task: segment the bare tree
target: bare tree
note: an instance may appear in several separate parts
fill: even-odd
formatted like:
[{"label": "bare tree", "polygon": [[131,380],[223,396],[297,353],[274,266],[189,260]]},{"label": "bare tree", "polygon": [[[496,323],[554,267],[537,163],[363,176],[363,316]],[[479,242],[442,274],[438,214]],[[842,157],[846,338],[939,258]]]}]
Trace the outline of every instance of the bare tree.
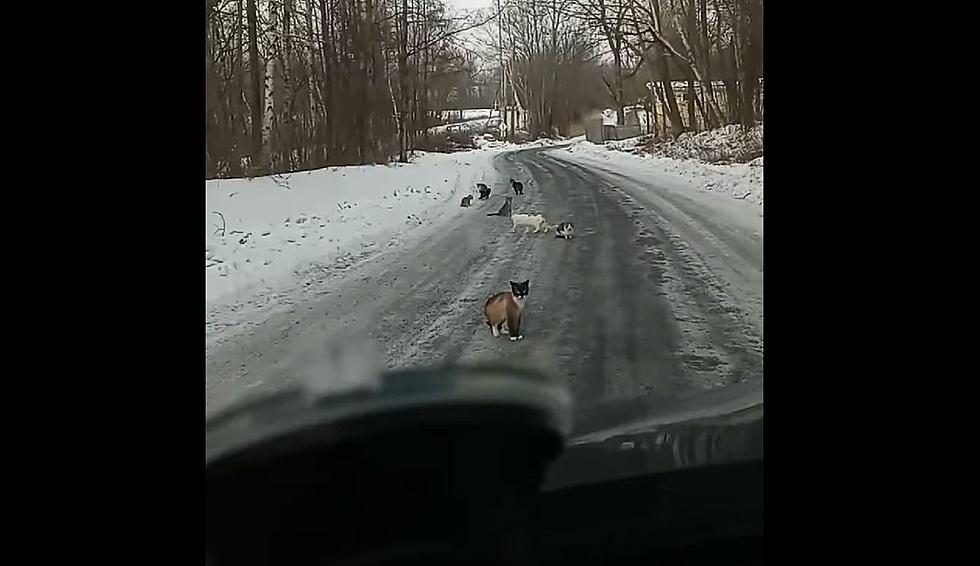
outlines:
[{"label": "bare tree", "polygon": [[[436,112],[446,109],[451,94],[460,107],[473,89],[480,96],[495,97],[512,135],[520,128],[532,136],[564,133],[588,111],[612,101],[622,122],[626,106],[640,104],[648,112],[651,132],[669,126],[672,136],[702,124],[709,128],[725,122],[752,125],[761,116],[762,0],[497,0],[495,6],[482,13],[459,16],[447,12],[445,0],[207,0],[206,7],[206,170],[209,177],[267,174],[344,164],[408,160],[413,149],[424,143]],[[476,57],[460,43],[458,34],[484,26],[488,53]],[[688,122],[685,126],[674,88],[675,79],[688,81]],[[715,68],[725,83],[725,89],[714,89]],[[477,73],[489,84],[474,84]]]}]

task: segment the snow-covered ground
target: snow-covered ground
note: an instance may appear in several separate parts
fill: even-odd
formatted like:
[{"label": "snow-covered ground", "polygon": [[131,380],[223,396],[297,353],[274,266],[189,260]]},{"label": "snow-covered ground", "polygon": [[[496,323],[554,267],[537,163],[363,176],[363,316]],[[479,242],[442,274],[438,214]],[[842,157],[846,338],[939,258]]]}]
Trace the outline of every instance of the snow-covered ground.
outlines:
[{"label": "snow-covered ground", "polygon": [[695,159],[702,162],[717,164],[746,163],[763,155],[764,125],[760,123],[747,131],[734,124],[702,132],[685,132],[674,140],[657,142],[652,136],[639,137],[635,143],[635,150],[661,157],[668,157],[676,159]]},{"label": "snow-covered ground", "polygon": [[706,163],[692,159],[677,159],[653,156],[645,153],[636,152],[637,139],[633,139],[599,145],[581,139],[564,150],[577,156],[602,162],[637,173],[653,176],[667,174],[684,183],[692,190],[717,192],[727,194],[733,198],[756,204],[762,207],[764,198],[763,165],[762,156],[745,164],[718,165]]},{"label": "snow-covered ground", "polygon": [[540,147],[545,147],[562,144],[579,139],[584,139],[584,135],[579,138],[572,138],[571,140],[563,139],[552,140],[547,138],[540,138],[526,143],[518,144],[503,140],[498,140],[488,133],[483,135],[475,137],[474,141],[477,147],[500,150],[516,150]]},{"label": "snow-covered ground", "polygon": [[272,177],[207,181],[206,188],[206,302],[209,312],[213,307],[294,286],[308,272],[320,274],[348,267],[367,256],[405,242],[437,221],[464,210],[458,205],[462,196],[475,192],[475,183],[494,179],[491,161],[497,150],[478,150],[449,154],[420,154],[409,164],[336,167]]}]

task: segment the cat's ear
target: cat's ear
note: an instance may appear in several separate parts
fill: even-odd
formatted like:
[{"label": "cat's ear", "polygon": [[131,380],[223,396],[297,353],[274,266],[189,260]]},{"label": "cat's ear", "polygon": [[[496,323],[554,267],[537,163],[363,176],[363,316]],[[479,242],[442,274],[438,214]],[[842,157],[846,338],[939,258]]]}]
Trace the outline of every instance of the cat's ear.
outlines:
[{"label": "cat's ear", "polygon": [[529,280],[527,280],[520,285],[526,287],[529,285]]}]

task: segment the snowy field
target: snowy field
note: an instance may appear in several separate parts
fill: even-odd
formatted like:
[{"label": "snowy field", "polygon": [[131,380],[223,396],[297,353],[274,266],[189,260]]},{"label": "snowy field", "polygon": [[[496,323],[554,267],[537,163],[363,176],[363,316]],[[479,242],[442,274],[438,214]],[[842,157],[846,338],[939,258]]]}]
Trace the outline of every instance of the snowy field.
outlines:
[{"label": "snowy field", "polygon": [[653,181],[655,177],[667,175],[683,182],[692,190],[707,191],[726,194],[733,198],[750,202],[762,207],[764,198],[764,170],[762,157],[743,164],[720,165],[705,163],[695,159],[677,159],[653,156],[645,153],[636,152],[637,138],[599,145],[583,140],[578,141],[564,150],[579,157],[593,160],[637,173],[645,174]]},{"label": "snowy field", "polygon": [[491,182],[495,175],[490,162],[498,152],[490,149],[448,154],[420,154],[409,164],[339,167],[255,179],[215,180],[206,182],[206,303],[209,310],[218,303],[234,302],[256,294],[294,286],[308,273],[322,274],[345,269],[368,256],[404,243],[437,221],[461,212],[460,197],[475,192],[475,182]]}]

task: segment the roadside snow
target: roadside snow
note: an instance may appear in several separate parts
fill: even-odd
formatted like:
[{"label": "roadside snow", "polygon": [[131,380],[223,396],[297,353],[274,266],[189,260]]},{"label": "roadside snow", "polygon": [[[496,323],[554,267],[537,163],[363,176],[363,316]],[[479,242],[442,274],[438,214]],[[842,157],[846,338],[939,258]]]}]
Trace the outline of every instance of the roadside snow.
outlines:
[{"label": "roadside snow", "polygon": [[733,198],[750,202],[762,207],[764,198],[763,169],[763,158],[759,157],[745,164],[720,165],[709,164],[689,159],[684,160],[653,156],[643,153],[633,153],[637,140],[625,140],[620,142],[609,142],[605,145],[599,145],[586,141],[581,141],[574,143],[564,150],[578,157],[599,162],[614,163],[617,168],[628,168],[637,173],[650,175],[667,174],[694,190],[721,193],[729,195]]},{"label": "roadside snow", "polygon": [[478,150],[449,154],[422,154],[409,164],[338,167],[255,179],[215,180],[206,182],[206,304],[209,311],[221,303],[241,301],[260,292],[267,294],[298,286],[305,273],[343,270],[377,252],[403,243],[422,228],[461,212],[460,197],[474,192],[476,182],[492,180],[495,175],[490,161],[499,151]]},{"label": "roadside snow", "polygon": [[501,150],[516,150],[540,147],[547,147],[564,144],[580,139],[584,140],[584,135],[578,138],[566,139],[556,139],[540,138],[529,142],[518,144],[512,142],[495,139],[490,133],[483,136],[478,136],[474,138],[474,142],[477,147],[482,148]]},{"label": "roadside snow", "polygon": [[[636,149],[659,157],[667,157],[677,159],[694,159],[705,163],[720,164],[745,163],[762,156],[764,149],[764,125],[760,123],[745,132],[739,125],[729,125],[711,130],[694,133],[688,132],[682,134],[675,140],[657,142],[652,136],[643,136],[634,142]],[[628,144],[631,140],[621,143]]]}]

